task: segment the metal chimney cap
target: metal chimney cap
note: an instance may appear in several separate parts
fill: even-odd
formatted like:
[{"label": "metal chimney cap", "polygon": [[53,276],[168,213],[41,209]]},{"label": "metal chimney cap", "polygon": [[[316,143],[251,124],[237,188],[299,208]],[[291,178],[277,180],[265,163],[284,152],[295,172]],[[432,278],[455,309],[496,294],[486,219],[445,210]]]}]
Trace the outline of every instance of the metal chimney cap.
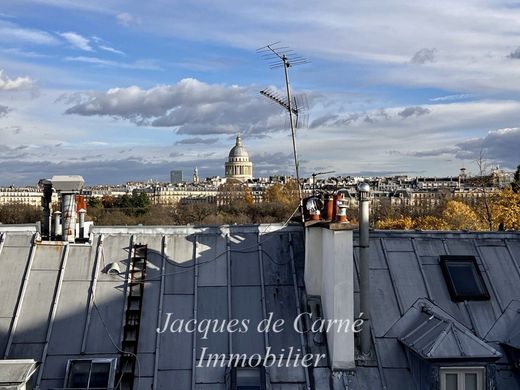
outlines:
[{"label": "metal chimney cap", "polygon": [[364,182],[360,183],[359,183],[357,187],[358,192],[370,192],[370,187],[368,183]]},{"label": "metal chimney cap", "polygon": [[82,176],[76,175],[70,175],[66,176],[62,175],[56,175],[58,176],[53,176],[51,180],[54,188],[58,191],[65,192],[79,192],[83,187],[85,181]]}]

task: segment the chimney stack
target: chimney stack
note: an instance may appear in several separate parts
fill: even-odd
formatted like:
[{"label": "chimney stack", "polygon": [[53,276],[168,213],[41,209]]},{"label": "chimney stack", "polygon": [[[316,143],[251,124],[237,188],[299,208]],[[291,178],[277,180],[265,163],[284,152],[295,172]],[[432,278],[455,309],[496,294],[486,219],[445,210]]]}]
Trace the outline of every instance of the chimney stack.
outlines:
[{"label": "chimney stack", "polygon": [[42,232],[42,237],[46,239],[50,239],[51,235],[51,221],[52,217],[51,212],[52,194],[53,190],[51,181],[46,179],[41,179],[38,184],[39,187],[42,188],[43,196],[42,195],[43,218]]},{"label": "chimney stack", "polygon": [[[76,234],[76,220],[77,216],[76,197],[81,191],[83,189],[84,179],[80,176],[71,175],[73,176],[55,176],[51,179],[53,186],[60,195],[62,221],[61,225],[61,241],[75,242]],[[58,231],[58,226],[55,226],[55,230]]]},{"label": "chimney stack", "polygon": [[353,231],[356,226],[347,223],[316,221],[308,221],[306,225],[305,244],[305,270],[304,275],[306,290],[309,297],[315,296],[320,298],[323,319],[331,322],[332,328],[327,334],[327,342],[331,368],[335,371],[351,370],[355,368],[355,344],[353,331],[338,331],[340,321],[355,321],[354,314],[354,268],[353,245]]}]

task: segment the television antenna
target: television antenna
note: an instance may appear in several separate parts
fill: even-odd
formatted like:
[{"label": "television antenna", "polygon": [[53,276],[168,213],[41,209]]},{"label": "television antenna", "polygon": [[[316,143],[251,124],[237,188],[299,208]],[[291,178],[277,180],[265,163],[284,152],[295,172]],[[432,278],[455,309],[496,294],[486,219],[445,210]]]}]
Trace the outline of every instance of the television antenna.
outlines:
[{"label": "television antenna", "polygon": [[337,171],[331,170],[333,171],[317,172],[316,172],[311,175],[313,179],[313,196],[315,196],[316,190],[316,177],[322,175],[328,174],[336,172]]},{"label": "television antenna", "polygon": [[308,60],[295,54],[292,50],[287,47],[280,45],[280,42],[276,42],[257,49],[257,52],[267,61],[271,69],[283,67],[284,71],[286,92],[286,98],[274,91],[268,89],[260,91],[260,93],[283,107],[288,113],[291,132],[296,177],[298,185],[300,208],[302,219],[304,222],[303,197],[302,187],[300,182],[299,165],[295,134],[295,129],[298,123],[299,112],[300,110],[296,102],[292,97],[288,74],[289,67],[302,64],[308,63]]}]

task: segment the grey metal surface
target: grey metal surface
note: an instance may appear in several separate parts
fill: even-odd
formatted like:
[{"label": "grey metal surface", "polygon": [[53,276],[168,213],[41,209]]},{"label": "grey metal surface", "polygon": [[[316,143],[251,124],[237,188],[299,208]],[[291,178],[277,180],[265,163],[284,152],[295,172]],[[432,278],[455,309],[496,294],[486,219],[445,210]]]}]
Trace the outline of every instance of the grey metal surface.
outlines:
[{"label": "grey metal surface", "polygon": [[[406,347],[397,341],[395,333],[388,331],[400,319],[399,302],[405,310],[420,298],[428,298],[428,285],[433,303],[465,329],[462,339],[444,343],[445,348],[454,347],[460,352],[460,343],[469,350],[463,353],[477,353],[480,345],[474,341],[480,337],[491,348],[496,348],[502,353],[499,343],[506,341],[517,332],[515,326],[517,301],[520,301],[520,283],[518,266],[520,258],[520,233],[500,233],[428,232],[372,231],[371,236],[371,260],[371,306],[377,347],[388,389],[400,388],[418,390],[410,373],[411,363],[404,352]],[[475,255],[491,296],[491,301],[452,302],[440,265],[439,256],[446,254]],[[512,370],[504,354],[497,362],[496,390],[520,389],[520,378]],[[381,378],[363,375],[364,371],[376,372],[373,368],[358,367],[355,377],[342,382],[351,389],[383,389]],[[445,342],[451,337],[448,333]],[[508,308],[503,311],[501,305]],[[414,325],[408,322],[407,327]],[[423,271],[421,275],[419,263]]]},{"label": "grey metal surface", "polygon": [[14,384],[23,384],[29,379],[32,374],[36,369],[38,365],[37,361],[33,360],[26,359],[22,360],[10,360],[4,361],[0,360],[0,386],[3,390],[4,387],[1,385]]},{"label": "grey metal surface", "polygon": [[389,333],[396,334],[402,343],[426,360],[435,359],[466,359],[475,361],[488,359],[494,361],[500,358],[501,354],[483,340],[474,335],[471,331],[454,319],[449,317],[443,311],[430,301],[424,299],[416,302],[394,326]]},{"label": "grey metal surface", "polygon": [[[173,318],[190,320],[194,312],[194,286],[193,256],[196,243],[199,264],[197,309],[199,318],[227,319],[230,312],[232,318],[248,319],[253,326],[264,317],[263,304],[267,313],[272,311],[291,325],[296,314],[294,286],[290,266],[289,232],[292,232],[299,300],[303,293],[303,237],[300,227],[290,226],[277,232],[271,227],[249,225],[214,227],[94,227],[93,244],[69,244],[69,252],[50,336],[40,389],[60,388],[63,384],[67,360],[80,357],[81,341],[88,311],[89,291],[94,276],[96,247],[100,233],[106,235],[100,259],[95,298],[97,308],[92,309],[84,357],[118,357],[119,353],[113,343],[119,345],[125,300],[124,289],[130,237],[134,235],[134,243],[148,244],[148,270],[139,343],[140,389],[149,389],[152,385],[159,389],[190,389],[195,378],[194,389],[225,389],[225,368],[201,368],[192,371],[192,333],[170,331],[157,335],[156,328],[162,326],[169,312]],[[499,344],[517,333],[520,295],[520,233],[466,233],[373,231],[370,245],[370,298],[377,355],[380,366],[358,367],[355,374],[331,375],[327,366],[313,370],[314,388],[318,390],[337,388],[382,390],[385,382],[388,389],[416,389],[408,356],[397,335],[388,332],[419,298],[428,298],[427,283],[432,302],[473,336],[482,339],[501,352]],[[22,357],[40,359],[45,347],[46,336],[59,278],[63,246],[38,243],[9,358]],[[0,273],[0,353],[4,352],[29,255],[31,237],[34,231],[26,227],[9,230],[4,227],[5,241],[0,256],[4,272]],[[489,288],[500,296],[500,304],[493,293],[491,301],[460,303],[451,301],[439,263],[439,254],[475,254]],[[251,329],[248,333],[212,334],[206,340],[197,335],[197,356],[202,347],[208,347],[208,352],[226,353],[232,343],[234,352],[264,353],[265,336]],[[304,370],[281,367],[270,371],[271,390],[305,389]],[[501,390],[520,388],[505,356],[496,365],[496,389]],[[269,343],[273,350],[300,346],[299,335],[286,325],[284,333],[269,335]],[[111,262],[118,262],[123,275],[115,276],[100,271]],[[312,337],[305,336],[305,342],[310,351],[323,351],[323,344],[313,344]],[[161,276],[164,277],[162,315],[158,323]],[[166,246],[165,274],[161,275],[163,235]],[[230,267],[226,255],[226,233],[230,241]],[[157,381],[153,383],[157,353]],[[260,240],[262,249],[260,262],[258,246]]]}]

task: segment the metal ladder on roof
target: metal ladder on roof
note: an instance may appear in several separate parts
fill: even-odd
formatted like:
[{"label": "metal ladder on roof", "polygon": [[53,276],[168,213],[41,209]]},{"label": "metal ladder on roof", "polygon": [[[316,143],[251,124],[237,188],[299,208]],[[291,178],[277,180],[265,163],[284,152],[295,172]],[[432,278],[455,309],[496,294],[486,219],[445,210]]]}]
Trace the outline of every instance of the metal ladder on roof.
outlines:
[{"label": "metal ladder on roof", "polygon": [[117,389],[124,390],[133,390],[134,384],[140,325],[141,319],[147,259],[147,245],[137,244],[132,246],[132,255],[130,259],[129,269],[128,290],[127,302],[125,314],[125,321],[123,330],[122,349],[119,368],[120,385]]}]

